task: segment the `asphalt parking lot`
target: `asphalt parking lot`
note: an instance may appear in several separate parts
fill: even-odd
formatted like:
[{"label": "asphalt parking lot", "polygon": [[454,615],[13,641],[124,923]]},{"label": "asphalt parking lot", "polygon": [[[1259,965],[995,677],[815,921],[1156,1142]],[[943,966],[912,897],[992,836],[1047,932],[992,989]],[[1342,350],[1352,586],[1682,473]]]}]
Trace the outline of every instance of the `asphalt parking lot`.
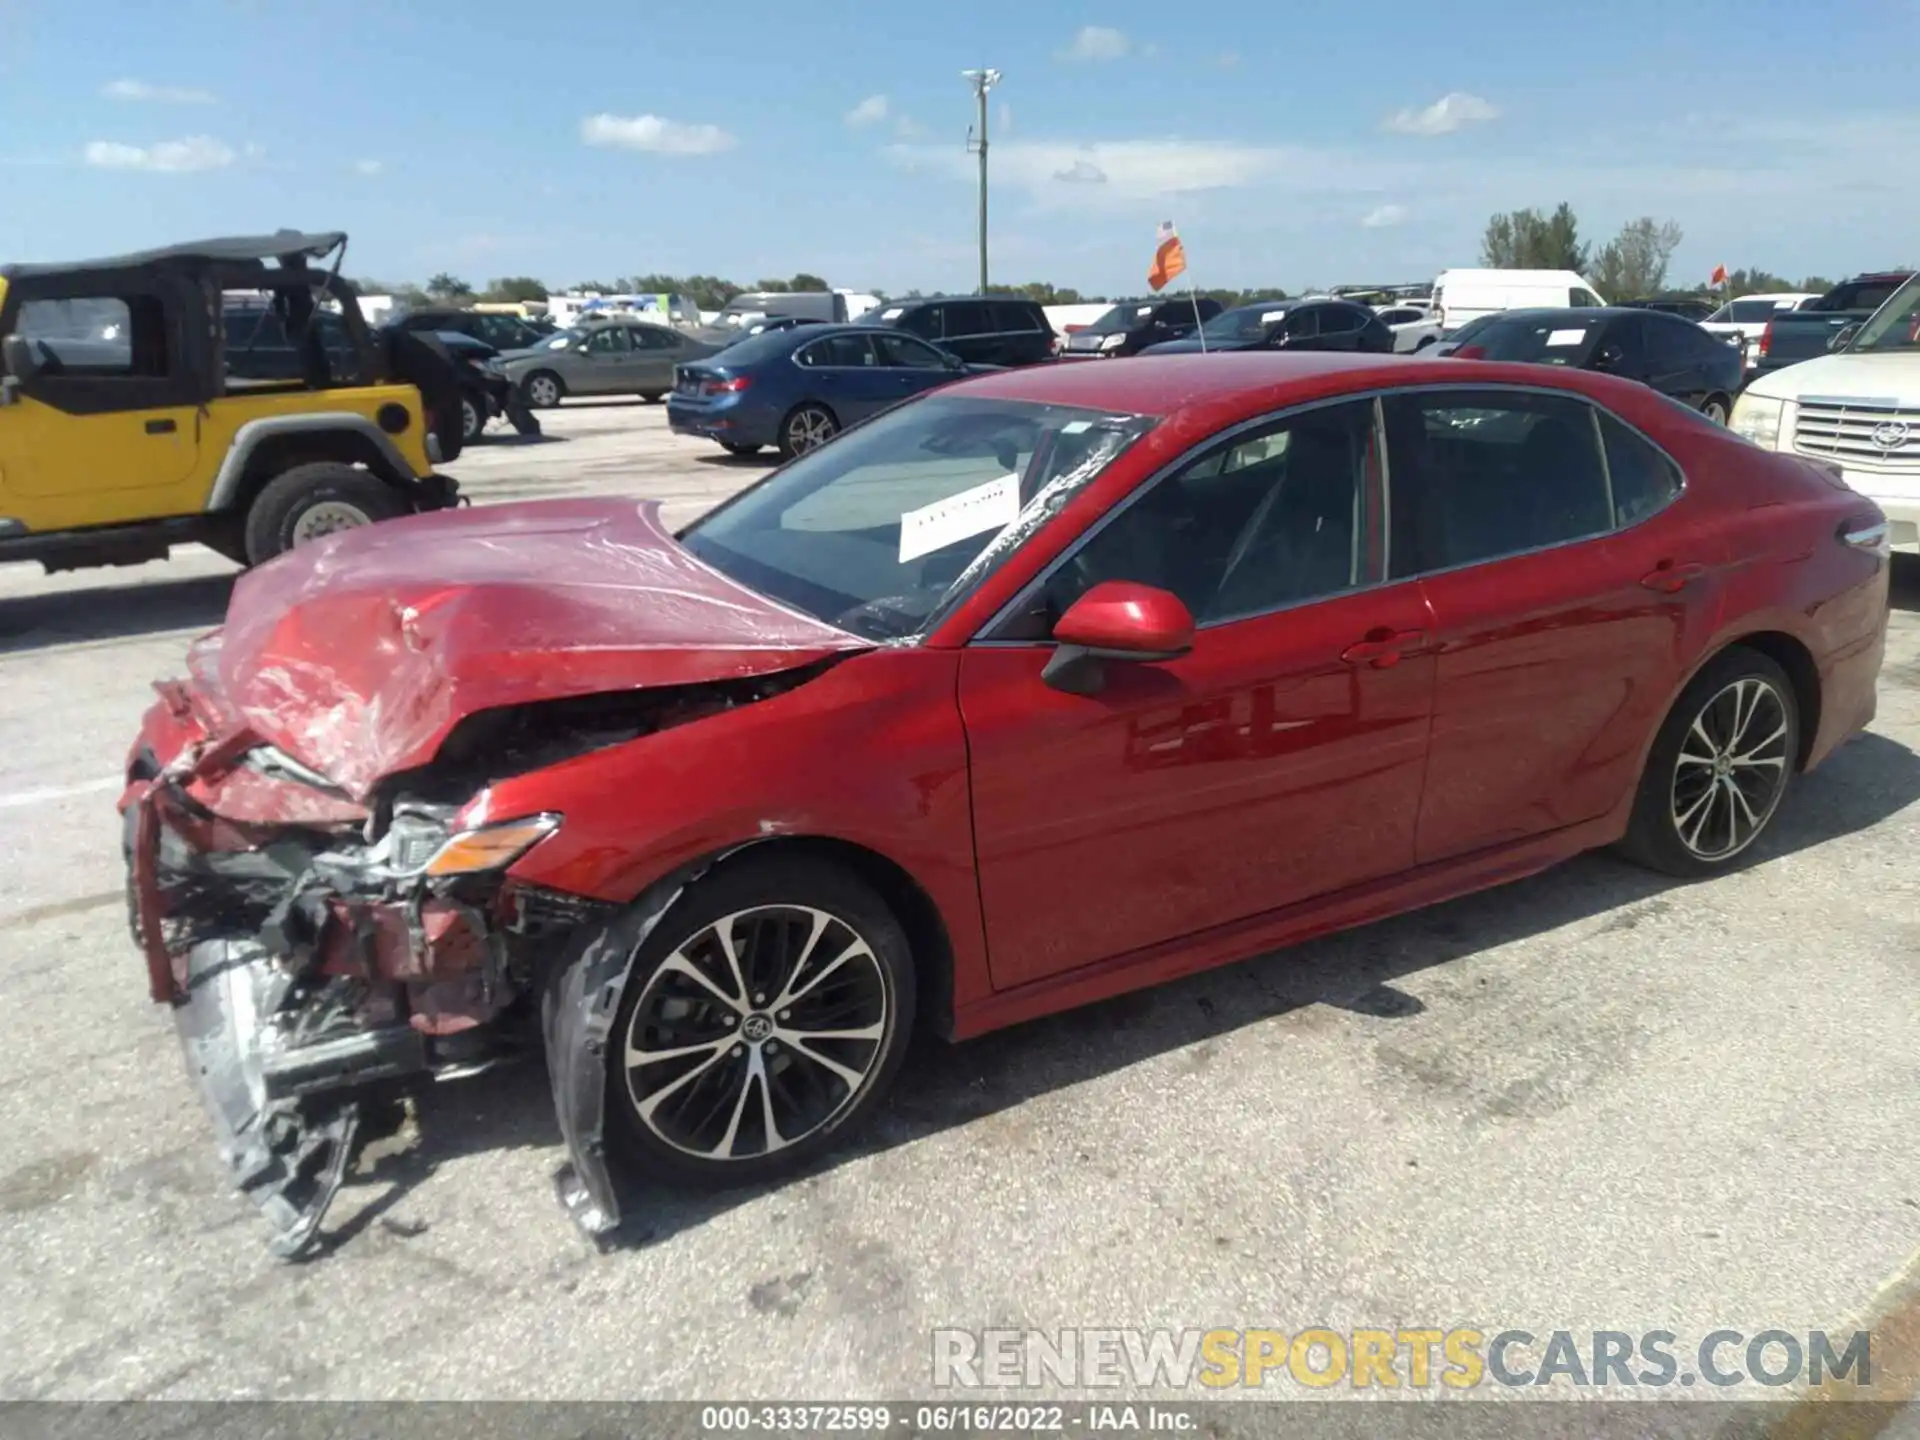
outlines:
[{"label": "asphalt parking lot", "polygon": [[[299,1268],[269,1258],[253,1211],[227,1188],[165,1015],[150,1005],[125,929],[113,790],[150,679],[176,671],[188,638],[219,619],[233,566],[197,551],[166,564],[47,578],[26,565],[0,568],[0,1126],[0,1398],[849,1398],[924,1395],[935,1327],[1389,1326],[1703,1331],[1846,1328],[1915,1267],[1920,1221],[1920,569],[1900,569],[1878,723],[1800,787],[1749,869],[1687,888],[1598,856],[1510,887],[957,1048],[915,1056],[871,1145],[773,1190],[702,1198],[646,1193],[621,1245],[599,1254],[563,1219],[549,1185],[562,1151],[537,1067],[433,1088],[399,1140],[377,1147],[332,1213],[333,1250]],[[765,470],[667,433],[661,407],[605,403],[550,412],[543,443],[484,442],[451,466],[478,502],[583,493],[654,494],[680,522]]]}]

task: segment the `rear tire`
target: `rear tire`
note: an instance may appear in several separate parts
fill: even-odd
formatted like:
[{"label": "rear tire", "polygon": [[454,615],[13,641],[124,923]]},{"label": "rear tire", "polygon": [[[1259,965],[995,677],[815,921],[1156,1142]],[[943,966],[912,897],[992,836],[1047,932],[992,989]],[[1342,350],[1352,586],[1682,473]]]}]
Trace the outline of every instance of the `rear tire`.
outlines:
[{"label": "rear tire", "polygon": [[779,430],[778,449],[783,459],[791,459],[827,443],[840,429],[837,417],[826,407],[813,401],[796,407],[782,420]]},{"label": "rear tire", "polygon": [[273,479],[254,501],[245,518],[246,555],[251,564],[260,565],[297,545],[345,529],[356,528],[409,513],[411,507],[399,492],[375,475],[342,462],[324,461],[295,466]]},{"label": "rear tire", "polygon": [[[646,1172],[715,1187],[760,1182],[804,1167],[860,1128],[885,1098],[913,1033],[917,979],[905,931],[885,902],[855,875],[814,857],[743,857],[692,886],[641,946],[618,1010],[608,1049],[608,1140]],[[667,1059],[634,1065],[625,1058],[636,1051],[669,1054]]]},{"label": "rear tire", "polygon": [[1710,395],[1701,405],[1701,414],[1714,423],[1724,426],[1728,423],[1731,407],[1731,401],[1727,396],[1720,394]]},{"label": "rear tire", "polygon": [[460,433],[463,446],[471,444],[478,439],[488,419],[483,402],[478,401],[470,394],[463,394],[460,403]]},{"label": "rear tire", "polygon": [[1791,784],[1799,755],[1800,725],[1797,696],[1787,674],[1770,656],[1736,645],[1710,661],[1676,701],[1651,747],[1627,834],[1619,848],[1629,858],[1650,869],[1682,878],[1699,878],[1728,870],[1768,828]]},{"label": "rear tire", "polygon": [[642,400],[650,404],[659,404],[665,396],[666,391],[657,389],[639,392]]},{"label": "rear tire", "polygon": [[530,409],[556,408],[565,396],[566,388],[564,381],[557,375],[549,371],[536,371],[525,379],[522,385],[522,393]]}]

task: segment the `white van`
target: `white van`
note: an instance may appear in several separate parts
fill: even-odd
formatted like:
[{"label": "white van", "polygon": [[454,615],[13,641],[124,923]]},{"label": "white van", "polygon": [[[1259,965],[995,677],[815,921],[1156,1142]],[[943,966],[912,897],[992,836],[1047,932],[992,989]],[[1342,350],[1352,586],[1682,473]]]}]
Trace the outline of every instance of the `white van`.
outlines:
[{"label": "white van", "polygon": [[1571,270],[1453,269],[1441,272],[1432,287],[1432,310],[1446,336],[1480,316],[1523,308],[1599,307],[1607,304],[1588,280]]}]

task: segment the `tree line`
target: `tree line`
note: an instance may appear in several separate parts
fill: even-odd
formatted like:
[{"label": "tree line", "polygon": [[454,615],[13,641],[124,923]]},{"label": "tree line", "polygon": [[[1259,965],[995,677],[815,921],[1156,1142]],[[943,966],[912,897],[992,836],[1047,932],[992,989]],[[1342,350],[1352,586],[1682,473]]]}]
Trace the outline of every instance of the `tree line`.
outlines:
[{"label": "tree line", "polygon": [[1602,295],[1611,300],[1643,299],[1659,295],[1711,294],[1732,298],[1754,293],[1791,292],[1825,293],[1835,282],[1816,274],[1795,282],[1757,267],[1729,270],[1725,287],[1712,286],[1705,276],[1688,285],[1668,285],[1671,256],[1684,238],[1678,222],[1647,216],[1628,221],[1614,237],[1597,248],[1581,237],[1578,221],[1570,205],[1563,201],[1550,213],[1531,208],[1496,214],[1489,219],[1482,241],[1481,264],[1491,268],[1571,270],[1588,278]]},{"label": "tree line", "polygon": [[[1710,294],[1732,298],[1747,294],[1786,291],[1824,293],[1834,282],[1817,274],[1795,281],[1754,266],[1731,270],[1725,287],[1712,287],[1704,276],[1690,284],[1669,284],[1670,259],[1684,237],[1677,221],[1646,216],[1629,221],[1613,237],[1597,247],[1583,236],[1571,205],[1563,201],[1550,212],[1528,207],[1491,216],[1482,239],[1480,263],[1491,268],[1562,269],[1584,274],[1609,300],[1641,299],[1664,294]],[[572,292],[688,295],[702,310],[717,310],[742,292],[826,291],[831,287],[824,277],[802,271],[786,279],[763,278],[747,286],[713,275],[676,276],[654,273],[579,282]],[[445,271],[420,284],[385,284],[370,280],[355,282],[362,294],[391,294],[404,305],[539,301],[553,293],[544,282],[529,276],[497,277],[478,287]],[[995,292],[1019,295],[1045,305],[1103,304],[1141,297],[1111,296],[1034,281],[995,288]],[[1227,307],[1290,299],[1288,290],[1277,287],[1200,289],[1196,295]],[[923,292],[913,288],[898,296],[879,294],[882,300],[919,298]]]}]

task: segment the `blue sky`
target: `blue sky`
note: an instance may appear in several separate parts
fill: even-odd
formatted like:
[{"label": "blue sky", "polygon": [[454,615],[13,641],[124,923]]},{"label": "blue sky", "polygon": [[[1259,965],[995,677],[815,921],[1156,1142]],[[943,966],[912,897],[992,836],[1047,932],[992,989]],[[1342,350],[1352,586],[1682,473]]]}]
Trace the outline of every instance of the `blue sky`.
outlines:
[{"label": "blue sky", "polygon": [[1671,278],[1703,278],[1716,262],[1829,275],[1920,259],[1920,193],[1910,182],[1920,131],[1911,57],[1920,49],[1920,0],[1839,0],[1820,9],[1772,0],[1610,0],[1610,4],[1408,0],[1334,5],[1082,3],[737,0],[675,6],[584,0],[544,8],[516,0],[187,0],[138,6],[117,0],[0,0],[0,259],[62,259],[286,225],[350,231],[349,273],[396,279],[534,274],[555,285],[647,271],[720,274],[743,282],[805,269],[851,287],[971,289],[976,274],[974,160],[962,150],[973,102],[959,71],[988,64],[1005,72],[993,99],[992,278],[1138,292],[1160,218],[1180,223],[1196,283],[1220,286],[1418,279],[1474,260],[1490,212],[1569,199],[1594,239],[1641,213],[1676,219],[1686,232]]}]

